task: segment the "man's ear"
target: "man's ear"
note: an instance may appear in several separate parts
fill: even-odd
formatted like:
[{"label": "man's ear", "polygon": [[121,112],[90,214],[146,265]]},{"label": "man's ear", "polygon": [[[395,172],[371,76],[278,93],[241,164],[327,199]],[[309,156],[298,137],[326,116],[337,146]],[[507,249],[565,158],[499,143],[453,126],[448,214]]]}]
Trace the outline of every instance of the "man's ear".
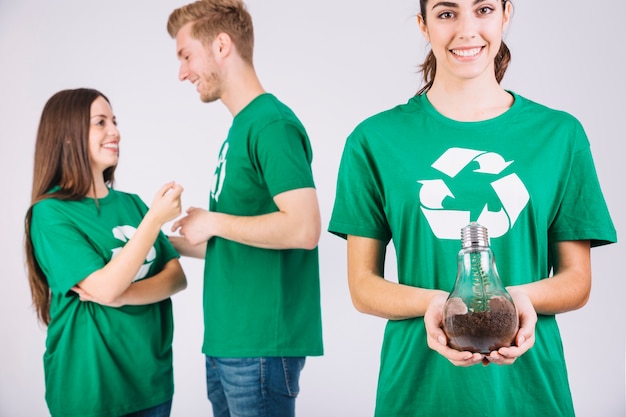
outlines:
[{"label": "man's ear", "polygon": [[226,33],[223,32],[218,34],[212,44],[213,48],[214,55],[217,57],[224,58],[228,56],[232,51],[233,44],[230,36]]}]

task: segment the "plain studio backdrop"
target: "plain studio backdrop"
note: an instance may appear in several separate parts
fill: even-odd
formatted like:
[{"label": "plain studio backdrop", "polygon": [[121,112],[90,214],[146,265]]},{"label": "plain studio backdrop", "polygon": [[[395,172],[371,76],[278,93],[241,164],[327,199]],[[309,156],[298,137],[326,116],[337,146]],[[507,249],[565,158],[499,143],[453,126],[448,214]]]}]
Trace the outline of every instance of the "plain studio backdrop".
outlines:
[{"label": "plain studio backdrop", "polygon": [[[110,97],[122,137],[116,189],[137,193],[149,204],[160,185],[172,179],[184,185],[183,206],[207,207],[210,182],[220,146],[233,119],[221,103],[202,104],[192,84],[179,82],[175,44],[165,30],[169,13],[184,1],[0,0],[0,134],[2,146],[0,169],[5,182],[0,219],[5,235],[0,244],[3,266],[0,307],[0,417],[45,416],[43,365],[45,329],[39,325],[32,309],[23,256],[23,221],[30,199],[35,134],[43,105],[52,94],[65,88],[94,87]],[[320,253],[325,356],[309,359],[303,372],[297,408],[299,417],[371,416],[373,412],[384,319],[359,314],[352,306],[347,288],[345,242],[326,232],[334,198],[336,176],[345,138],[362,119],[408,100],[420,86],[418,67],[428,50],[416,23],[418,0],[321,0],[304,2],[289,0],[248,0],[255,27],[255,65],[264,87],[293,108],[308,130],[314,151],[314,173],[319,193],[324,231],[319,244]],[[502,85],[535,101],[570,112],[582,122],[590,139],[599,177],[620,238],[626,238],[624,99],[626,93],[622,27],[626,9],[624,0],[597,2],[577,0],[517,0],[505,39],[512,52],[512,61]],[[625,416],[625,317],[624,243],[592,250],[594,285],[589,303],[581,310],[559,315],[577,416]],[[173,297],[175,321],[174,362],[176,388],[172,415],[176,417],[211,416],[210,406],[205,394],[204,359],[201,354],[202,330],[202,261],[182,258],[189,288]],[[396,277],[393,262],[387,266],[389,277]]]}]

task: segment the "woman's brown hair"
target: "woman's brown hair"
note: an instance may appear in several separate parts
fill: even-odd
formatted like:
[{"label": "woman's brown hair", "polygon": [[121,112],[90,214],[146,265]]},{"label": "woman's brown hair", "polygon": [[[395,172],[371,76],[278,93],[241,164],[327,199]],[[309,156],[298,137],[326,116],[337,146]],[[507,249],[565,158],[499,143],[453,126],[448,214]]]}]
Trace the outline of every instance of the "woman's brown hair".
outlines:
[{"label": "woman's brown hair", "polygon": [[[109,101],[106,96],[94,89],[81,88],[70,90],[63,90],[56,93],[47,101],[42,112],[37,133],[34,158],[34,168],[31,199],[31,204],[25,217],[25,247],[26,263],[33,304],[40,321],[47,325],[50,321],[50,288],[46,277],[36,259],[30,231],[33,206],[39,201],[49,198],[64,200],[79,200],[85,197],[95,186],[89,155],[89,134],[91,105],[99,96]],[[115,167],[110,167],[103,172],[105,183],[113,185]]]},{"label": "woman's brown hair", "polygon": [[[432,87],[436,72],[436,59],[431,49],[424,62],[420,65],[420,69],[423,75],[424,86],[416,93],[418,95],[425,93]],[[498,52],[494,60],[495,72],[495,76],[498,83],[500,83],[504,76],[511,58],[511,54],[509,49],[506,44],[502,41]],[[425,23],[426,21],[426,15],[425,13],[427,0],[420,0],[420,12]],[[510,0],[502,0],[503,9]]]}]

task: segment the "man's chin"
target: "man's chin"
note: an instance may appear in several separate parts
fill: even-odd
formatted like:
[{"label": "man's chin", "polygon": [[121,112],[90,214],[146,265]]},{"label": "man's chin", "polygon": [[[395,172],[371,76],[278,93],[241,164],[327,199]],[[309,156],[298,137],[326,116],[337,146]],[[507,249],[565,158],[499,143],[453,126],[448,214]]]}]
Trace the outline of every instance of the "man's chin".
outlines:
[{"label": "man's chin", "polygon": [[200,100],[205,103],[211,103],[216,101],[219,100],[219,97],[215,95],[210,95],[200,94]]}]

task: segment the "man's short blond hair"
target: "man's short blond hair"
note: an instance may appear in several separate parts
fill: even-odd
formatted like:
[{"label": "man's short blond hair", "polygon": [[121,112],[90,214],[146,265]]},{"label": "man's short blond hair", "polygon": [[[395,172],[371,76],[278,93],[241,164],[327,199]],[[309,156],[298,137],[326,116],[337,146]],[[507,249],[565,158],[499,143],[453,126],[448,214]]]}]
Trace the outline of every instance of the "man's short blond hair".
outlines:
[{"label": "man's short blond hair", "polygon": [[239,56],[246,62],[252,65],[254,40],[252,18],[242,0],[199,0],[176,9],[170,14],[167,25],[167,30],[171,37],[175,38],[180,29],[188,23],[192,23],[191,35],[207,46],[221,33],[229,35],[238,52]]}]

